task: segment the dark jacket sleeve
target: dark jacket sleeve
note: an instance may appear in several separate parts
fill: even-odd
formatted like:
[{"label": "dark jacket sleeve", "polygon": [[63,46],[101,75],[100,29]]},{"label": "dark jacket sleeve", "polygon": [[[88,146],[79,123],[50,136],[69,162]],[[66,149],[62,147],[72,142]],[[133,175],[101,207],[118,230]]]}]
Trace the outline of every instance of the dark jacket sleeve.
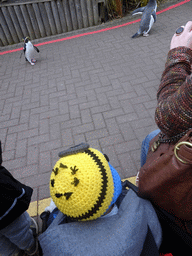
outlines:
[{"label": "dark jacket sleeve", "polygon": [[158,104],[156,110],[155,115],[155,119],[156,123],[162,132],[171,137],[184,132],[192,126],[192,77],[191,73],[192,55],[192,49],[185,47],[178,47],[169,51],[166,64],[165,69],[162,75],[161,81],[157,95]]},{"label": "dark jacket sleeve", "polygon": [[32,194],[33,191],[31,187],[26,186],[18,181],[2,166],[0,166],[0,206],[1,204],[0,211],[0,229],[1,229],[7,226],[11,223],[23,213],[28,209]]}]

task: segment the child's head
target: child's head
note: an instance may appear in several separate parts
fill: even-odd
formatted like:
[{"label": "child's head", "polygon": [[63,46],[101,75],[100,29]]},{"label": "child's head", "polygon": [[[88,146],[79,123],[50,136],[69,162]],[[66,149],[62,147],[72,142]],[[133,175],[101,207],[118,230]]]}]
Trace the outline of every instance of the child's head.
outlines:
[{"label": "child's head", "polygon": [[102,153],[95,149],[89,148],[88,144],[83,143],[79,145],[62,152],[58,155],[61,157],[55,165],[50,178],[50,190],[51,196],[58,209],[72,219],[79,221],[93,220],[103,215],[116,201],[122,190],[120,177],[116,170],[109,164],[106,158]]}]

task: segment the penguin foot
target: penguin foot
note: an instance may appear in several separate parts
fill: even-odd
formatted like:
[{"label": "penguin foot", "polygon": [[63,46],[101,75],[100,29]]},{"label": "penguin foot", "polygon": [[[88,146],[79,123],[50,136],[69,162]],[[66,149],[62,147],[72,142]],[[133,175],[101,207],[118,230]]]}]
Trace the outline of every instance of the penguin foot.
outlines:
[{"label": "penguin foot", "polygon": [[30,65],[35,65],[36,64],[36,60],[32,58],[30,63],[32,64]]},{"label": "penguin foot", "polygon": [[148,32],[146,35],[144,32],[143,36],[146,37],[150,36],[149,35]]}]

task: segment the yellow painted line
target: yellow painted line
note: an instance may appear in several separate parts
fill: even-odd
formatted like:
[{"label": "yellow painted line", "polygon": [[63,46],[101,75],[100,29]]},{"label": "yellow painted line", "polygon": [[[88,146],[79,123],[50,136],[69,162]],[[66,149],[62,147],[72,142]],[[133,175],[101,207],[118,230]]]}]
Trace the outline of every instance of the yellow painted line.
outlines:
[{"label": "yellow painted line", "polygon": [[35,202],[31,202],[27,211],[28,212],[30,216],[37,216],[37,201],[33,201]]},{"label": "yellow painted line", "polygon": [[38,204],[38,211],[39,215],[44,211],[46,207],[50,205],[51,200],[51,196],[50,198],[47,198],[39,201]]},{"label": "yellow painted line", "polygon": [[46,207],[50,205],[51,199],[52,198],[45,198],[47,199],[43,199],[38,201],[31,202],[29,207],[27,211],[29,214],[29,215],[34,217],[35,216],[39,215],[44,211]]},{"label": "yellow painted line", "polygon": [[122,181],[127,180],[128,180],[135,185],[136,185],[136,176],[132,176],[134,177],[127,178],[122,180]]},{"label": "yellow painted line", "polygon": [[[29,215],[33,217],[39,215],[44,211],[46,207],[50,205],[51,199],[52,198],[47,198],[37,201],[31,202],[29,207],[27,211],[29,214]],[[127,178],[131,183],[135,184],[136,180],[136,176],[131,177]],[[123,181],[126,180],[125,178]]]}]

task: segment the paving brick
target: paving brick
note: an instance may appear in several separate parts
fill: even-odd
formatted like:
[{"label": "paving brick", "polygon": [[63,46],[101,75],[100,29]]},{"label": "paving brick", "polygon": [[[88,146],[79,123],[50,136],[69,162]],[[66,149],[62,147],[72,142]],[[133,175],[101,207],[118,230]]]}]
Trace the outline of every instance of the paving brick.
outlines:
[{"label": "paving brick", "polygon": [[20,116],[19,124],[20,123],[21,124],[25,123],[29,123],[30,114],[29,110],[25,110],[27,111],[21,111]]},{"label": "paving brick", "polygon": [[61,147],[61,140],[60,140],[56,139],[58,140],[48,141],[50,142],[41,143],[40,148],[40,152],[43,152],[48,150],[53,151],[51,150],[57,149]]},{"label": "paving brick", "polygon": [[[39,187],[39,193],[38,200],[42,200],[43,199],[51,197],[50,196],[49,183],[45,185]],[[50,174],[51,176],[51,171]]]},{"label": "paving brick", "polygon": [[122,135],[120,134],[116,134],[114,135],[106,136],[106,137],[99,139],[99,141],[101,145],[101,147],[115,145],[119,143],[122,143],[124,140]]},{"label": "paving brick", "polygon": [[103,138],[107,136],[108,136],[108,132],[107,129],[103,128],[105,129],[96,130],[91,132],[88,132],[85,134],[87,141],[92,140]]},{"label": "paving brick", "polygon": [[150,117],[150,115],[148,111],[146,109],[144,105],[145,104],[137,104],[133,106],[135,111],[136,111],[137,114],[139,118],[145,118]]},{"label": "paving brick", "polygon": [[92,121],[91,113],[89,109],[86,109],[81,111],[81,116],[82,124],[93,122]]},{"label": "paving brick", "polygon": [[15,158],[15,150],[11,150],[7,151],[4,151],[3,154],[3,163],[5,161],[14,160]]},{"label": "paving brick", "polygon": [[63,131],[62,132],[62,143],[64,147],[71,146],[72,146],[74,142],[73,139],[72,131],[71,129],[67,129]]},{"label": "paving brick", "polygon": [[14,126],[9,127],[8,132],[8,134],[20,132],[25,131],[28,129],[28,124],[26,123],[24,124],[22,124]]},{"label": "paving brick", "polygon": [[[39,129],[40,129],[39,133],[41,134],[45,134],[49,133],[49,118],[45,119],[42,119],[39,123]],[[46,116],[47,118],[47,115]]]},{"label": "paving brick", "polygon": [[94,131],[94,127],[92,123],[87,123],[89,124],[85,124],[77,126],[72,128],[74,134],[78,134],[85,133],[90,131]]},{"label": "paving brick", "polygon": [[68,103],[69,102],[59,102],[59,113],[61,114],[65,114],[69,112]]},{"label": "paving brick", "polygon": [[2,145],[2,151],[3,149],[3,145],[5,145],[5,144],[7,133],[8,128],[3,128],[5,129],[0,129],[0,138]]},{"label": "paving brick", "polygon": [[142,127],[148,126],[152,124],[153,124],[154,120],[153,120],[150,118],[145,118],[143,119],[135,120],[131,122],[131,127],[132,125],[133,129],[136,129]]},{"label": "paving brick", "polygon": [[12,103],[7,104],[9,103],[5,103],[4,106],[2,113],[2,115],[4,115],[11,114],[12,108]]},{"label": "paving brick", "polygon": [[115,150],[114,145],[103,145],[101,151],[102,153],[107,155],[109,159],[109,161],[114,168],[117,168],[118,167],[120,163],[119,164],[118,156]]},{"label": "paving brick", "polygon": [[[79,127],[77,126],[81,125],[81,121],[80,118],[76,118],[78,119],[75,119],[67,121],[64,120],[61,124],[61,131],[65,130],[66,128]],[[62,119],[61,120],[62,122]]]},{"label": "paving brick", "polygon": [[22,157],[20,158],[15,159],[8,161],[4,161],[4,163],[3,163],[5,167],[6,168],[10,171],[14,169],[19,168],[26,166],[27,163],[26,158],[27,157]]},{"label": "paving brick", "polygon": [[102,114],[100,113],[92,115],[94,126],[97,131],[97,129],[101,129],[105,127],[106,127],[106,125]]},{"label": "paving brick", "polygon": [[38,135],[38,130],[36,127],[35,129],[31,129],[26,131],[20,132],[18,134],[18,138],[17,136],[18,140],[26,139],[24,138],[30,138],[34,137]]},{"label": "paving brick", "polygon": [[69,106],[69,110],[70,116],[71,119],[75,118],[79,118],[80,116],[79,106],[77,105],[71,105],[73,106]]},{"label": "paving brick", "polygon": [[31,110],[31,114],[34,114],[42,112],[41,111],[39,108],[39,102],[35,102],[31,103],[28,103],[24,105],[22,105],[22,110]]},{"label": "paving brick", "polygon": [[15,133],[13,134],[7,135],[7,137],[5,147],[5,151],[11,150],[11,149],[15,148],[17,138],[17,134]]},{"label": "paving brick", "polygon": [[79,103],[80,110],[81,110],[94,107],[97,106],[98,106],[98,104],[97,100],[89,102],[88,102],[80,104]]},{"label": "paving brick", "polygon": [[109,111],[103,113],[104,119],[116,117],[120,115],[123,115],[124,113],[122,109],[123,108],[119,108],[117,109],[116,109]]},{"label": "paving brick", "polygon": [[21,181],[28,186],[35,188],[39,187],[40,186],[47,185],[49,183],[50,177],[50,172],[46,172],[48,173],[45,173],[34,175],[29,176],[22,179]]},{"label": "paving brick", "polygon": [[51,152],[47,151],[48,152],[41,152],[39,156],[39,173],[43,173],[51,171],[50,172],[50,174],[52,169],[51,162]]},{"label": "paving brick", "polygon": [[18,167],[12,171],[13,175],[15,178],[20,180],[22,178],[27,178],[34,175],[34,176],[38,175],[38,166],[37,164],[33,164],[31,165],[25,166],[18,168]]},{"label": "paving brick", "polygon": [[37,128],[39,124],[39,114],[31,115],[30,113],[29,120],[29,129]]},{"label": "paving brick", "polygon": [[50,127],[50,139],[52,140],[61,138],[60,137],[60,133],[61,135],[60,128],[60,124],[58,123],[54,123],[56,124],[51,124]]},{"label": "paving brick", "polygon": [[27,151],[27,165],[37,164],[39,161],[39,149],[38,145],[34,145],[32,146],[28,146]]},{"label": "paving brick", "polygon": [[15,157],[17,158],[26,156],[27,152],[27,141],[28,140],[25,139],[17,141],[16,146],[16,150]]},{"label": "paving brick", "polygon": [[128,177],[134,176],[136,175],[138,170],[137,170],[135,165],[134,160],[127,152],[125,153],[122,152],[118,157],[120,163],[122,167],[122,169],[123,175],[121,176],[122,178],[125,177],[130,176]]},{"label": "paving brick", "polygon": [[48,142],[50,139],[50,138],[49,134],[44,134],[40,135],[31,137],[28,138],[28,146],[29,146],[42,143],[44,142]]},{"label": "paving brick", "polygon": [[74,141],[74,145],[77,145],[83,142],[87,142],[86,141],[84,134],[79,134],[77,135],[73,135]]},{"label": "paving brick", "polygon": [[94,114],[104,112],[108,112],[106,111],[111,110],[111,108],[109,104],[104,104],[106,105],[102,105],[96,106],[91,108],[91,113]]},{"label": "paving brick", "polygon": [[123,142],[115,145],[115,149],[117,153],[118,154],[122,154],[126,152],[131,152],[129,151],[135,150],[140,148],[140,144],[137,139],[135,139],[127,142]]},{"label": "paving brick", "polygon": [[10,119],[10,115],[7,114],[7,115],[0,116],[0,122],[7,121]]}]

